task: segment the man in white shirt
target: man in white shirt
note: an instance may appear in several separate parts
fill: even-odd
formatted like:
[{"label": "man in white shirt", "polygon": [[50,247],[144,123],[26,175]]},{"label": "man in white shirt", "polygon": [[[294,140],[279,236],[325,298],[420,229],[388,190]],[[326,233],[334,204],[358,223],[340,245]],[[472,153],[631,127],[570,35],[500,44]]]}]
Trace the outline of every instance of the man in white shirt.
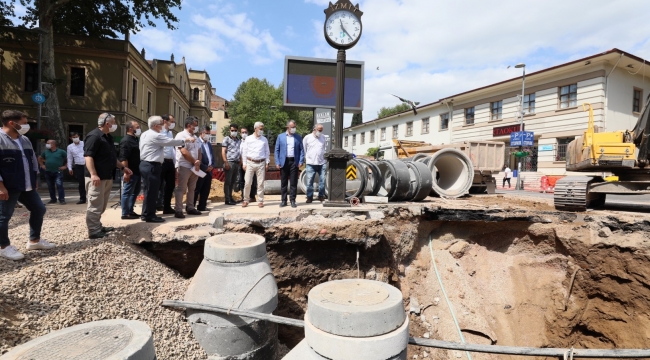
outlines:
[{"label": "man in white shirt", "polygon": [[254,134],[247,137],[243,147],[242,156],[242,162],[245,173],[245,177],[244,200],[241,207],[248,206],[253,177],[254,173],[257,177],[258,184],[257,194],[258,206],[263,208],[265,172],[268,171],[268,166],[270,162],[270,153],[268,141],[264,136],[264,124],[257,121],[254,125]]},{"label": "man in white shirt", "polygon": [[[178,173],[178,184],[175,190],[175,218],[185,218],[182,207],[183,197],[187,191],[186,204],[186,211],[188,215],[201,215],[201,212],[195,209],[194,204],[194,195],[198,176],[191,170],[199,171],[201,162],[201,154],[199,142],[190,142],[176,149],[176,166]],[[175,138],[177,140],[195,139],[194,135],[195,131],[195,120],[192,116],[185,119],[185,130],[177,134]]]},{"label": "man in white shirt", "polygon": [[303,141],[303,145],[305,153],[307,190],[306,188],[307,203],[313,203],[314,182],[315,174],[319,173],[319,179],[318,200],[322,202],[325,198],[326,161],[324,157],[326,149],[326,137],[322,134],[323,130],[323,124],[316,124],[313,129],[313,132],[305,137]]},{"label": "man in white shirt", "polygon": [[80,140],[80,135],[76,132],[72,132],[69,139],[73,142],[67,146],[67,165],[70,175],[75,177],[78,183],[78,188],[80,199],[76,204],[83,204],[87,202],[86,195],[84,172],[85,161],[84,154],[84,142]]},{"label": "man in white shirt", "polygon": [[[240,145],[240,164],[243,164],[243,160],[241,159],[241,155],[243,152],[244,143],[248,135],[248,129],[242,126],[240,129],[240,134],[241,138]],[[241,196],[242,200],[238,202],[242,202],[244,198],[245,180],[245,171],[241,166],[239,169],[239,184],[241,191]],[[256,202],[256,198],[255,194],[257,193],[257,178],[255,174],[253,174],[253,178],[251,186],[251,199],[250,197],[251,202]]]},{"label": "man in white shirt", "polygon": [[506,181],[508,184],[509,189],[511,186],[510,182],[512,177],[512,172],[508,165],[506,165],[505,168],[505,170],[502,187],[506,187],[505,186]]}]

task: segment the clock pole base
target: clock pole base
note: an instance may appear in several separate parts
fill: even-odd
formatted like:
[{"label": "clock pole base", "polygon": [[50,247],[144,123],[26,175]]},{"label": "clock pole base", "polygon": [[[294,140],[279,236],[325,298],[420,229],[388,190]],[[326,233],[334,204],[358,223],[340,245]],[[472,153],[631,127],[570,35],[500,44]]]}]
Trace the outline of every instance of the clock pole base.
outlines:
[{"label": "clock pole base", "polygon": [[323,207],[348,207],[352,206],[346,201],[346,173],[348,161],[352,158],[352,154],[341,148],[335,148],[326,154],[328,162],[328,174],[330,187],[328,190],[330,200],[323,203]]}]

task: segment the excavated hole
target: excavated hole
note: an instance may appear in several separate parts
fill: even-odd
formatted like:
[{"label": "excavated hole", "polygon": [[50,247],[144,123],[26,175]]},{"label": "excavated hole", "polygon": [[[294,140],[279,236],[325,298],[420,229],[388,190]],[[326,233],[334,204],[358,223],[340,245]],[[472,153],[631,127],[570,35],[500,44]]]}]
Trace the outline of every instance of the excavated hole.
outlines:
[{"label": "excavated hole", "polygon": [[[609,245],[592,242],[593,230],[585,223],[535,224],[523,221],[486,222],[474,221],[430,221],[418,216],[397,221],[414,229],[415,238],[410,242],[401,234],[384,237],[379,243],[367,249],[339,240],[318,241],[299,239],[288,241],[269,240],[267,251],[279,289],[279,304],[276,315],[302,319],[307,305],[307,295],[310,289],[324,281],[357,277],[356,257],[359,250],[359,277],[387,282],[401,289],[404,295],[405,308],[409,309],[412,299],[418,299],[421,314],[410,314],[412,336],[459,341],[431,264],[428,237],[431,228],[436,262],[466,338],[467,342],[517,346],[594,348],[649,348],[650,342],[642,329],[650,329],[650,257],[648,251],[617,246],[614,237]],[[191,278],[202,260],[204,240],[191,244],[176,241],[161,244],[145,243],[143,247],[186,278]],[[303,329],[279,326],[279,340],[291,348],[303,339]],[[409,358],[427,352],[431,358],[457,358],[458,352],[409,346]],[[571,276],[579,268],[567,305],[564,309]],[[620,236],[632,236],[639,233],[619,230]],[[480,359],[499,359],[496,355],[480,355]],[[255,229],[257,233],[263,233],[264,229]]]}]

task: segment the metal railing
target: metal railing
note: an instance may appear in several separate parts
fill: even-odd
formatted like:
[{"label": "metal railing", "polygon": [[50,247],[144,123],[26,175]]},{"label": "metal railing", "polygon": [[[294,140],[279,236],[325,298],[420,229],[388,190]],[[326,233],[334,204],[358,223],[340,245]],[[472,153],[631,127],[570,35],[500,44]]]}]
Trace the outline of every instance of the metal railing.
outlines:
[{"label": "metal railing", "polygon": [[555,161],[565,161],[566,159],[566,153],[568,144],[557,144],[556,147]]}]

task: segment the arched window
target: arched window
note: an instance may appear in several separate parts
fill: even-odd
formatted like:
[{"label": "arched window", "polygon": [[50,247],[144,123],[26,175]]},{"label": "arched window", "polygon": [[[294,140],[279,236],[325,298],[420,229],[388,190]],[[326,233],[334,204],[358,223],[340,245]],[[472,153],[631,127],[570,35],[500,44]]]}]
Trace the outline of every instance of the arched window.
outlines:
[{"label": "arched window", "polygon": [[193,89],[193,100],[198,101],[199,99],[199,91],[198,87]]}]

